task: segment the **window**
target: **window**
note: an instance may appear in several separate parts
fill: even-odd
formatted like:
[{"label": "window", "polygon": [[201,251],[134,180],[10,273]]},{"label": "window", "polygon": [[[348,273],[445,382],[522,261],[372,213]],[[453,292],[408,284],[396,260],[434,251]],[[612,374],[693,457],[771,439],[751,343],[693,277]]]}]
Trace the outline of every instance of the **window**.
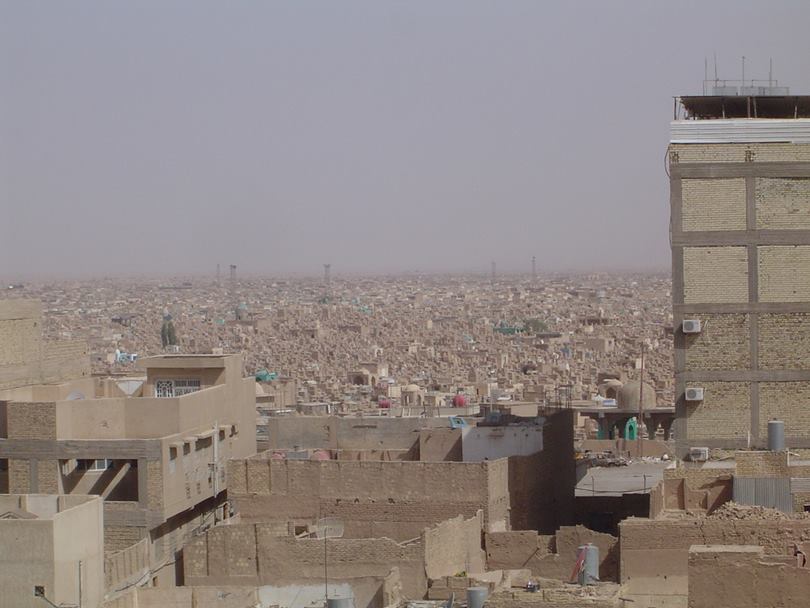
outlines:
[{"label": "window", "polygon": [[108,470],[114,468],[114,461],[111,459],[83,459],[77,461],[77,469],[80,470],[92,471],[96,472]]},{"label": "window", "polygon": [[195,392],[200,390],[201,384],[199,379],[174,379],[172,380],[157,380],[155,384],[155,396],[159,398],[168,398],[177,397]]},{"label": "window", "polygon": [[196,444],[195,448],[197,451],[208,448],[212,446],[212,437],[204,437],[198,438]]},{"label": "window", "polygon": [[169,380],[157,380],[155,387],[155,396],[159,398],[167,398],[174,397],[174,385],[173,381]]},{"label": "window", "polygon": [[174,380],[174,395],[179,396],[189,394],[200,390],[200,379],[188,379],[186,380]]}]

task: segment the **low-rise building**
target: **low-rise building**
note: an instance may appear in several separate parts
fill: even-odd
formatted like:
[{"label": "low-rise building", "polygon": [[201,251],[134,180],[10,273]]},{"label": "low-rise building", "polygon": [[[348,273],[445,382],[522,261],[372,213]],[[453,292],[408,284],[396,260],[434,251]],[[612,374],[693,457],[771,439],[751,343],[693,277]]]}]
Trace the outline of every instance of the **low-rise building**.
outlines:
[{"label": "low-rise building", "polygon": [[97,607],[104,595],[103,507],[101,498],[89,496],[13,495],[0,495],[0,608],[42,608],[49,603],[56,606]]}]

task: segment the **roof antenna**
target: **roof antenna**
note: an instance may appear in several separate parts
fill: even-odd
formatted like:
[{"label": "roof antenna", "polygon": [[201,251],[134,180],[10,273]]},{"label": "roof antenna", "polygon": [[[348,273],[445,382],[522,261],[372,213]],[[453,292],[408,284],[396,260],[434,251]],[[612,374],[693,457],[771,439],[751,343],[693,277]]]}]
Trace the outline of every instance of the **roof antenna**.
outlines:
[{"label": "roof antenna", "polygon": [[715,50],[714,55],[714,69],[715,83],[715,87],[717,87],[718,81],[717,60],[717,55]]},{"label": "roof antenna", "polygon": [[704,55],[703,58],[703,94],[706,95],[706,82],[709,78],[709,58]]},{"label": "roof antenna", "polygon": [[773,57],[769,58],[769,87],[773,87],[772,70],[772,58]]}]

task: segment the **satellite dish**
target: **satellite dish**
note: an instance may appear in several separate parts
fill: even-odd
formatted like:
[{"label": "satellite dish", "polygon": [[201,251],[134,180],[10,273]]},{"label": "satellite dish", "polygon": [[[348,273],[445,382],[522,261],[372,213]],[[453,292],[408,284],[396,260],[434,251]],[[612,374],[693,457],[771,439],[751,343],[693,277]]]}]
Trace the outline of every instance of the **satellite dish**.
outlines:
[{"label": "satellite dish", "polygon": [[328,517],[319,519],[316,525],[316,538],[320,539],[337,538],[342,538],[344,531],[344,524],[340,519]]}]

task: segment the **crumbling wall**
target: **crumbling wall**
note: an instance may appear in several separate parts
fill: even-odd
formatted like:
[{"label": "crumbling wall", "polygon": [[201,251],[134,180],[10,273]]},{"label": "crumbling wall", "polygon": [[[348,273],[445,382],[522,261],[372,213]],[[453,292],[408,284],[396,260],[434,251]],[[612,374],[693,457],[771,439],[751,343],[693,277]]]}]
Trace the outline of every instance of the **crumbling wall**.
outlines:
[{"label": "crumbling wall", "polygon": [[505,520],[509,508],[506,482],[506,461],[475,463],[451,462],[434,463],[412,462],[314,461],[253,459],[229,461],[228,480],[228,494],[245,523],[294,520],[309,521],[328,516],[340,518],[345,524],[345,536],[349,538],[372,538],[386,536],[399,541],[419,537],[423,529],[457,515],[473,517],[482,509],[486,523]]},{"label": "crumbling wall", "polygon": [[225,586],[230,585],[277,586],[305,584],[315,581],[323,582],[325,551],[327,556],[329,577],[337,581],[373,577],[385,580],[394,566],[398,569],[404,596],[411,598],[423,598],[427,589],[427,572],[441,573],[447,570],[474,568],[483,571],[484,561],[480,545],[482,516],[479,512],[471,519],[455,518],[423,533],[419,539],[402,544],[388,538],[348,539],[344,538],[329,539],[326,543],[321,539],[278,536],[277,527],[260,524],[235,524],[214,527],[185,546],[183,554],[184,580],[186,585]]},{"label": "crumbling wall", "polygon": [[696,546],[690,550],[688,560],[688,608],[715,608],[719,606],[733,606],[737,608],[758,608],[768,606],[805,606],[810,593],[810,569],[797,567],[793,558],[776,560],[768,558],[761,547],[744,546],[738,547]]},{"label": "crumbling wall", "polygon": [[614,536],[593,531],[582,526],[560,527],[555,535],[540,535],[532,531],[516,531],[485,534],[485,540],[488,570],[506,570],[529,569],[534,576],[569,581],[575,564],[578,546],[591,543],[599,547],[600,563],[600,579],[604,581],[618,581],[619,573],[618,539]]},{"label": "crumbling wall", "polygon": [[682,465],[664,470],[663,481],[664,508],[672,510],[704,510],[709,514],[733,498],[733,470],[708,467],[695,467]]},{"label": "crumbling wall", "polygon": [[482,546],[483,512],[479,511],[475,517],[469,519],[459,516],[441,523],[424,531],[423,537],[425,556],[425,569],[428,578],[436,578],[455,575],[461,572],[472,573],[483,573],[486,569],[486,556]]}]

